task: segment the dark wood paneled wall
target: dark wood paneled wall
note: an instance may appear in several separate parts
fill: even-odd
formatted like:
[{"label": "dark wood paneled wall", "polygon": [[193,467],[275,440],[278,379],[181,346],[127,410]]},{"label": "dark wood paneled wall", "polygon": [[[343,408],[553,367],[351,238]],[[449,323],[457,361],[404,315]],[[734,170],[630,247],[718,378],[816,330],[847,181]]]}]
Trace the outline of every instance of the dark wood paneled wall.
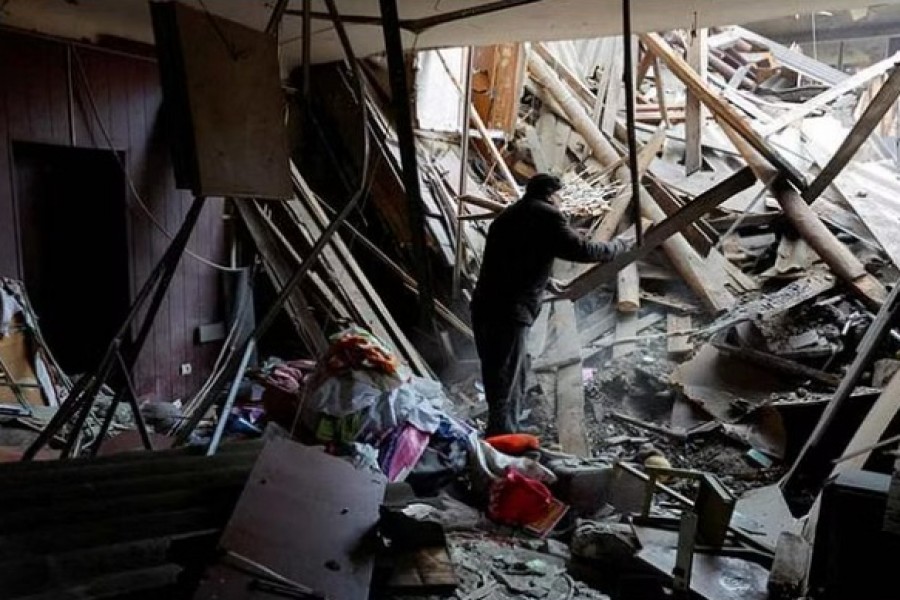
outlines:
[{"label": "dark wood paneled wall", "polygon": [[[22,278],[15,191],[14,143],[20,141],[72,146],[80,147],[109,149],[104,128],[114,149],[124,152],[128,170],[139,193],[163,229],[174,235],[191,203],[190,194],[176,189],[160,109],[162,97],[156,61],[0,30],[0,275]],[[187,255],[182,260],[135,372],[136,387],[142,398],[169,400],[186,397],[204,381],[219,349],[216,344],[196,345],[193,337],[197,326],[220,321],[221,274]],[[139,289],[167,245],[168,237],[141,211],[129,193],[128,227],[130,278],[132,295]],[[225,255],[221,199],[209,199],[188,248],[200,255],[221,263]],[[96,115],[78,68],[79,60],[95,101]],[[192,364],[192,375],[181,376],[178,369],[183,362]],[[69,63],[74,101],[69,103]],[[103,265],[85,265],[85,269],[103,269]]]}]

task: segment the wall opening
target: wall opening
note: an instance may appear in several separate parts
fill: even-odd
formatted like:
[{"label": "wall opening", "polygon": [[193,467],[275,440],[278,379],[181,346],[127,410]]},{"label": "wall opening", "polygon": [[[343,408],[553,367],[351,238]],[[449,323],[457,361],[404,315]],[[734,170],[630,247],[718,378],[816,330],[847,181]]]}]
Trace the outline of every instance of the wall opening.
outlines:
[{"label": "wall opening", "polygon": [[90,372],[97,366],[108,344],[127,314],[130,302],[126,208],[126,182],[113,152],[109,151],[30,143],[14,142],[13,146],[23,277],[46,341],[65,372],[72,374]]}]

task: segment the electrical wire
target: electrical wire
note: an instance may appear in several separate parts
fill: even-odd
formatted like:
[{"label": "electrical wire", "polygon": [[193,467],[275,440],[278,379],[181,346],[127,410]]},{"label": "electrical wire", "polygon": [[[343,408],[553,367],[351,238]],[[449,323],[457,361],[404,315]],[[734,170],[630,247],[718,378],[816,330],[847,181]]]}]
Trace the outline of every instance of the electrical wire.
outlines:
[{"label": "electrical wire", "polygon": [[[89,104],[94,117],[106,142],[126,180],[130,192],[141,211],[162,234],[169,240],[173,240],[174,236],[162,225],[142,198],[127,167],[117,151],[110,135],[100,115],[92,88],[77,48],[72,46],[72,54],[82,83],[87,94]],[[231,267],[219,264],[211,260],[197,254],[186,248],[185,253],[202,264],[217,270],[225,272],[242,272],[246,267]],[[129,207],[133,208],[133,203],[128,203]]]}]

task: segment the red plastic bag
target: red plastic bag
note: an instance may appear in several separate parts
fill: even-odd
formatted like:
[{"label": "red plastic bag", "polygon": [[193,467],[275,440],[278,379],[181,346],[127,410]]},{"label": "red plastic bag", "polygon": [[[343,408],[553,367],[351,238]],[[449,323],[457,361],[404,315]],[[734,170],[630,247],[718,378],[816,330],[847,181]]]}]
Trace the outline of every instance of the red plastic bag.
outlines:
[{"label": "red plastic bag", "polygon": [[513,525],[526,525],[539,520],[545,516],[550,509],[553,501],[552,495],[548,488],[542,483],[524,476],[514,469],[507,469],[503,477],[497,480],[491,485],[488,512],[490,518],[502,523]]}]

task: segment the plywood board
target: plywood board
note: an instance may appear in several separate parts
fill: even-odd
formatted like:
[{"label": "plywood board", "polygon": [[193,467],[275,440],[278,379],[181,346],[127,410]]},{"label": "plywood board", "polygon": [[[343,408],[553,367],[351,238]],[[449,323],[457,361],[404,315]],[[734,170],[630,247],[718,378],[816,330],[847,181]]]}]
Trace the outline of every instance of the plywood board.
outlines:
[{"label": "plywood board", "polygon": [[[261,453],[219,544],[225,550],[266,568],[289,580],[316,590],[327,597],[348,600],[367,600],[374,559],[373,553],[363,551],[365,539],[379,519],[379,507],[384,498],[385,482],[383,476],[358,471],[347,462],[314,448],[281,439],[269,442]],[[208,599],[248,598],[247,587],[234,582],[234,570],[222,569],[206,579],[196,597]]]},{"label": "plywood board", "polygon": [[197,195],[251,198],[287,199],[292,195],[284,117],[284,99],[281,85],[276,38],[238,23],[210,15],[179,3],[153,3],[151,9],[167,112],[174,138],[172,144],[179,187],[190,189]]}]

